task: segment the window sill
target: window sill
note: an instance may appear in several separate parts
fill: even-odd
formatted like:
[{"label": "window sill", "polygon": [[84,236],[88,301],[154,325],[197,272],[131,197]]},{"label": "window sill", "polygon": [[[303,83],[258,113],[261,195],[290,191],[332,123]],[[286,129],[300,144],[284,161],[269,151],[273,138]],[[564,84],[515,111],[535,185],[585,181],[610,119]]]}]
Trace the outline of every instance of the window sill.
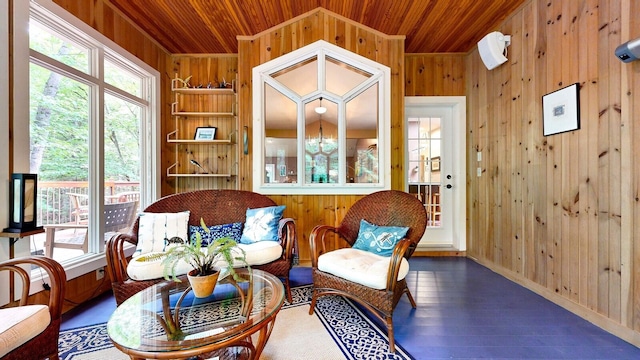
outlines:
[{"label": "window sill", "polygon": [[[106,256],[104,252],[99,254],[88,254],[82,255],[61,263],[65,270],[67,281],[95,271],[98,269],[106,267]],[[48,276],[46,272],[38,268],[31,271],[31,282],[30,295],[37,293],[42,291],[42,282],[48,282]],[[127,257],[132,255],[135,250],[135,246],[128,243],[125,247],[125,254]],[[104,276],[108,276],[105,272]]]}]

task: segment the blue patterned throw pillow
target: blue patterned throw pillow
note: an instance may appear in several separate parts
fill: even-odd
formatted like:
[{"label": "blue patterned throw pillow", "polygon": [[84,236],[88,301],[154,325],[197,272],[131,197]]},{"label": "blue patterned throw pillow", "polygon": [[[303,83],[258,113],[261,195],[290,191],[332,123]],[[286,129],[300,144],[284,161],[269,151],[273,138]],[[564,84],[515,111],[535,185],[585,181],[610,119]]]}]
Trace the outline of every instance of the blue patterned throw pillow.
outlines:
[{"label": "blue patterned throw pillow", "polygon": [[202,240],[202,246],[206,246],[210,243],[221,238],[228,237],[238,242],[239,242],[242,235],[243,225],[241,222],[235,223],[209,226],[209,232],[208,234],[202,226],[189,225],[189,230],[190,240],[193,244],[196,240],[196,233],[200,233]]},{"label": "blue patterned throw pillow", "polygon": [[352,248],[368,251],[383,256],[391,256],[395,245],[403,238],[404,238],[409,229],[408,227],[390,226],[380,226],[372,224],[363,219],[361,221],[358,236]]},{"label": "blue patterned throw pillow", "polygon": [[246,219],[240,243],[247,244],[251,244],[260,241],[278,241],[278,228],[279,222],[282,217],[286,205],[279,205],[281,206],[276,206],[252,209],[248,209],[246,213]]}]

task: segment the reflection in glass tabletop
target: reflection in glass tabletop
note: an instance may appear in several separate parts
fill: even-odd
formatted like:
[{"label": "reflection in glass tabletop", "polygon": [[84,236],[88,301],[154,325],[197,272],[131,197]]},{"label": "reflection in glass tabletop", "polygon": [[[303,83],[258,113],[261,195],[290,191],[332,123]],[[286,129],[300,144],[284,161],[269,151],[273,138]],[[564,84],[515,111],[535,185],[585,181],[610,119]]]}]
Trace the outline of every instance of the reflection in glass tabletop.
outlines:
[{"label": "reflection in glass tabletop", "polygon": [[[275,317],[282,305],[284,298],[284,287],[278,278],[268,273],[258,270],[237,269],[237,271],[246,281],[235,282],[230,276],[217,284],[213,294],[206,298],[196,298],[190,290],[186,277],[182,282],[165,281],[145,289],[128,299],[115,310],[107,325],[108,333],[117,348],[135,358],[165,358],[187,357],[212,352],[218,349],[235,346],[243,347],[249,358],[258,358],[271,332]],[[250,334],[261,332],[254,345],[251,340]]]}]

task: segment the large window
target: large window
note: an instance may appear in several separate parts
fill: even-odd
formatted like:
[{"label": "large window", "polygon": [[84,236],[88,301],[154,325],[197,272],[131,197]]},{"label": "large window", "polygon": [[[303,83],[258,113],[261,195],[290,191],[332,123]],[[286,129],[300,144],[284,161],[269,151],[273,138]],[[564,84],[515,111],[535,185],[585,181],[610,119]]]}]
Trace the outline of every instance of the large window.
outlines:
[{"label": "large window", "polygon": [[38,4],[31,2],[29,25],[30,66],[29,71],[29,102],[30,172],[38,174],[38,223],[53,233],[54,245],[45,247],[45,236],[34,236],[31,242],[31,253],[44,253],[64,263],[69,263],[72,259],[103,253],[105,241],[111,234],[105,231],[105,205],[120,202],[136,202],[129,221],[118,230],[125,231],[135,217],[135,212],[156,194],[153,162],[144,159],[156,159],[153,142],[157,73],[90,29],[82,29],[71,24]]},{"label": "large window", "polygon": [[389,68],[323,41],[320,41],[254,68],[253,73],[254,93],[254,128],[253,132],[254,166],[254,191],[270,194],[284,193],[297,194],[346,194],[367,193],[390,187],[389,156],[390,73]]}]

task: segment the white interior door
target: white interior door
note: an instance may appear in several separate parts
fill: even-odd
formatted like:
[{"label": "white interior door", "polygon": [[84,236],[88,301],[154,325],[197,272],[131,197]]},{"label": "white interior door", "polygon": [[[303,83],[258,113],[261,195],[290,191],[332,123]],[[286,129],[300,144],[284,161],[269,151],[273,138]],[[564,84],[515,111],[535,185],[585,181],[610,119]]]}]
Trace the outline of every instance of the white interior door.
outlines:
[{"label": "white interior door", "polygon": [[405,146],[408,173],[406,191],[415,194],[423,203],[427,211],[428,221],[424,236],[418,246],[418,250],[439,250],[448,249],[466,251],[466,224],[465,149],[466,114],[465,97],[405,97],[406,147]]}]

